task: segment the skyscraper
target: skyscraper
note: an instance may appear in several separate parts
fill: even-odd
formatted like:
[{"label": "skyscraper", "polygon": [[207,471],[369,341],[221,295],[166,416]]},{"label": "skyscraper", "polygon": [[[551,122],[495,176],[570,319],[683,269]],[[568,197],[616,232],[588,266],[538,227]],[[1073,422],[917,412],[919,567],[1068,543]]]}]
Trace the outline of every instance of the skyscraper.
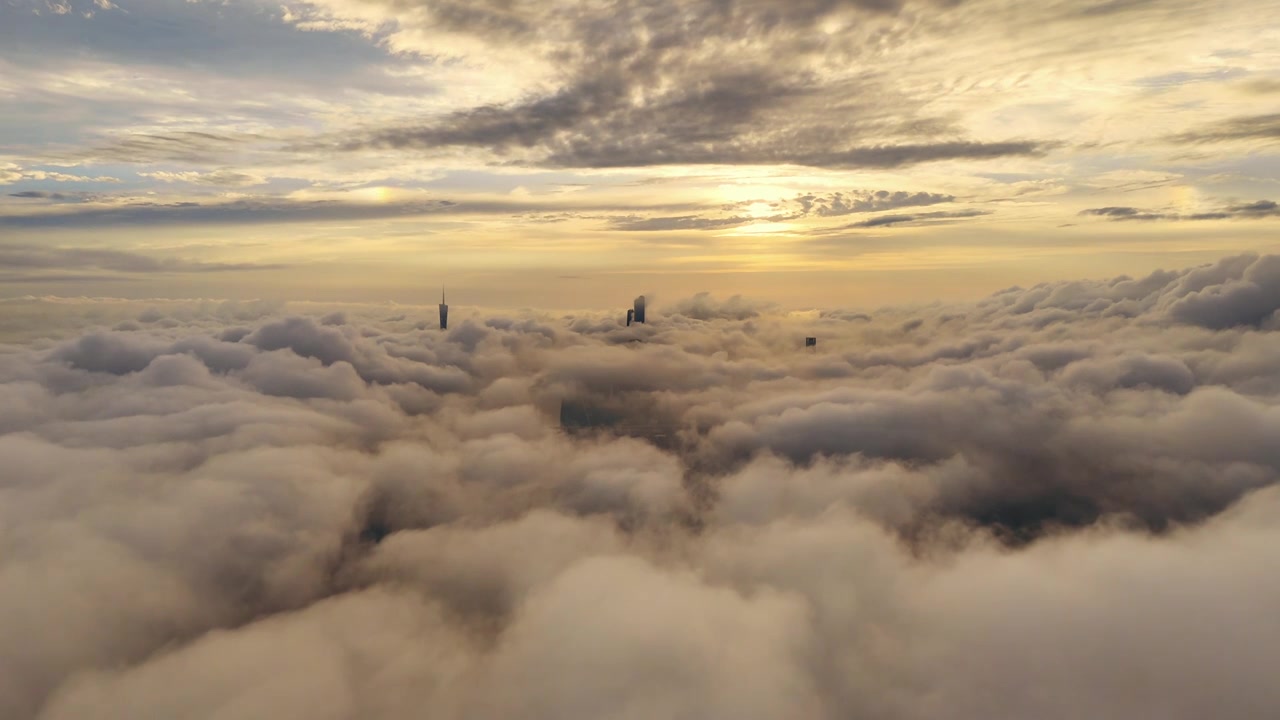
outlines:
[{"label": "skyscraper", "polygon": [[640,323],[645,323],[645,298],[643,295],[636,298],[634,302],[634,321]]},{"label": "skyscraper", "polygon": [[445,301],[445,292],[442,287],[442,297],[441,302],[439,305],[439,325],[442,330],[447,329],[448,323],[448,306]]},{"label": "skyscraper", "polygon": [[626,317],[626,324],[628,327],[632,324],[634,317],[634,309],[628,309]]}]

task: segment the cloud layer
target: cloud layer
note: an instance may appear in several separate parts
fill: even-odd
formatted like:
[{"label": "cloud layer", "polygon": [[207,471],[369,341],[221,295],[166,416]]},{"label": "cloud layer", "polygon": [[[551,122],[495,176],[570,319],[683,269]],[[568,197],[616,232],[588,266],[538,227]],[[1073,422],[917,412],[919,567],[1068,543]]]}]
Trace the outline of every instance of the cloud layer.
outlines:
[{"label": "cloud layer", "polygon": [[[1004,0],[412,0],[8,0],[0,5],[0,86],[7,110],[0,124],[0,245],[179,253],[186,262],[230,267],[192,281],[201,296],[232,297],[262,281],[259,265],[284,265],[269,286],[297,288],[290,297],[337,298],[335,286],[358,273],[361,287],[344,298],[362,302],[394,283],[399,301],[412,301],[415,278],[437,271],[425,258],[447,257],[450,273],[493,277],[483,304],[581,307],[550,288],[507,294],[527,276],[642,274],[641,285],[697,273],[699,283],[662,289],[673,297],[710,289],[735,294],[727,274],[762,270],[898,272],[901,300],[928,295],[970,299],[1020,278],[1145,272],[1159,263],[1190,264],[1230,252],[1275,252],[1279,56],[1264,29],[1280,25],[1280,6],[1252,1],[1048,0],[1031,6]],[[15,294],[94,295],[175,296],[178,283],[158,272],[142,278],[69,265],[56,272],[8,271],[0,279]],[[778,295],[817,305],[831,295],[794,276]],[[912,274],[924,265],[970,271],[943,284]],[[981,265],[990,256],[1008,271],[996,279]],[[873,293],[837,302],[878,302]]]},{"label": "cloud layer", "polygon": [[[1007,289],[972,305],[781,315],[769,303],[704,295],[650,308],[650,324],[624,327],[616,317],[478,313],[456,306],[453,329],[438,331],[427,309],[31,299],[5,301],[0,384],[0,716],[18,719],[178,717],[705,718],[1268,717],[1280,704],[1271,676],[1280,648],[1280,582],[1270,570],[1280,538],[1280,335],[1280,256],[1243,255],[1184,271]],[[607,427],[560,433],[557,410],[566,401],[597,410]]]}]

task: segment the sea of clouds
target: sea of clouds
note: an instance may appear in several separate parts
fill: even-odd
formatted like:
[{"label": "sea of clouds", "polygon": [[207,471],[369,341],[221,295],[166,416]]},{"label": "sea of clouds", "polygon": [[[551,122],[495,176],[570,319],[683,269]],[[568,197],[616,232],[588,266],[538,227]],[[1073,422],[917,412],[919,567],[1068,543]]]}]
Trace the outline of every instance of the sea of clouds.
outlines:
[{"label": "sea of clouds", "polygon": [[[532,718],[886,718],[1264,718],[1280,713],[1280,257],[1244,255],[1187,271],[1007,289],[974,304],[782,314],[766,304],[701,296],[651,308],[649,325],[623,327],[618,316],[475,312],[456,306],[450,331],[435,328],[434,308],[28,298],[0,302],[0,717],[15,720],[190,718]],[[663,439],[559,433],[556,408],[567,398],[620,408],[626,426],[673,428]]]}]

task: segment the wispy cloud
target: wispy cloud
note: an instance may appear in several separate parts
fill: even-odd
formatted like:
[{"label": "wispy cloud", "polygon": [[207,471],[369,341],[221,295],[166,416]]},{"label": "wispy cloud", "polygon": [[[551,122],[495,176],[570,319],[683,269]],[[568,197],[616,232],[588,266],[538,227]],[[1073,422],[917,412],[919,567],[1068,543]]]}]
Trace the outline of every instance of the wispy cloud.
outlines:
[{"label": "wispy cloud", "polygon": [[29,272],[60,271],[71,269],[88,268],[126,273],[210,273],[281,269],[287,266],[278,264],[208,262],[172,257],[162,257],[135,252],[96,248],[72,247],[54,247],[26,244],[0,244],[0,266],[10,270],[20,270]]},{"label": "wispy cloud", "polygon": [[1148,210],[1126,206],[1111,206],[1085,209],[1079,214],[1102,217],[1115,221],[1204,220],[1220,220],[1234,218],[1259,218],[1280,216],[1276,201],[1260,200],[1252,203],[1226,206],[1216,211],[1193,213],[1183,213]]},{"label": "wispy cloud", "polygon": [[224,168],[207,172],[191,171],[172,172],[168,171],[140,172],[139,176],[149,178],[167,183],[185,183],[218,187],[244,187],[265,184],[266,180],[259,176]]},{"label": "wispy cloud", "polygon": [[1269,140],[1280,139],[1280,114],[1243,116],[1204,125],[1198,128],[1171,137],[1174,142],[1193,144],[1246,140]]}]

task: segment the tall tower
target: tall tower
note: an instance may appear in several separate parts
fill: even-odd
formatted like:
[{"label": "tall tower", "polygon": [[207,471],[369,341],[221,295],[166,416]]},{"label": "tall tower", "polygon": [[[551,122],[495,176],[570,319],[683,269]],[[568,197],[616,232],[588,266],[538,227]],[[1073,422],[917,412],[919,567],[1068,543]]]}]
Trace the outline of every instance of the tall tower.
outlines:
[{"label": "tall tower", "polygon": [[448,326],[448,306],[445,301],[445,292],[442,287],[442,297],[441,302],[439,305],[439,321],[440,329],[445,330]]},{"label": "tall tower", "polygon": [[626,318],[626,324],[628,327],[632,324],[634,317],[634,310],[628,308]]},{"label": "tall tower", "polygon": [[645,298],[643,295],[636,298],[634,302],[634,320],[638,323],[645,323]]}]

